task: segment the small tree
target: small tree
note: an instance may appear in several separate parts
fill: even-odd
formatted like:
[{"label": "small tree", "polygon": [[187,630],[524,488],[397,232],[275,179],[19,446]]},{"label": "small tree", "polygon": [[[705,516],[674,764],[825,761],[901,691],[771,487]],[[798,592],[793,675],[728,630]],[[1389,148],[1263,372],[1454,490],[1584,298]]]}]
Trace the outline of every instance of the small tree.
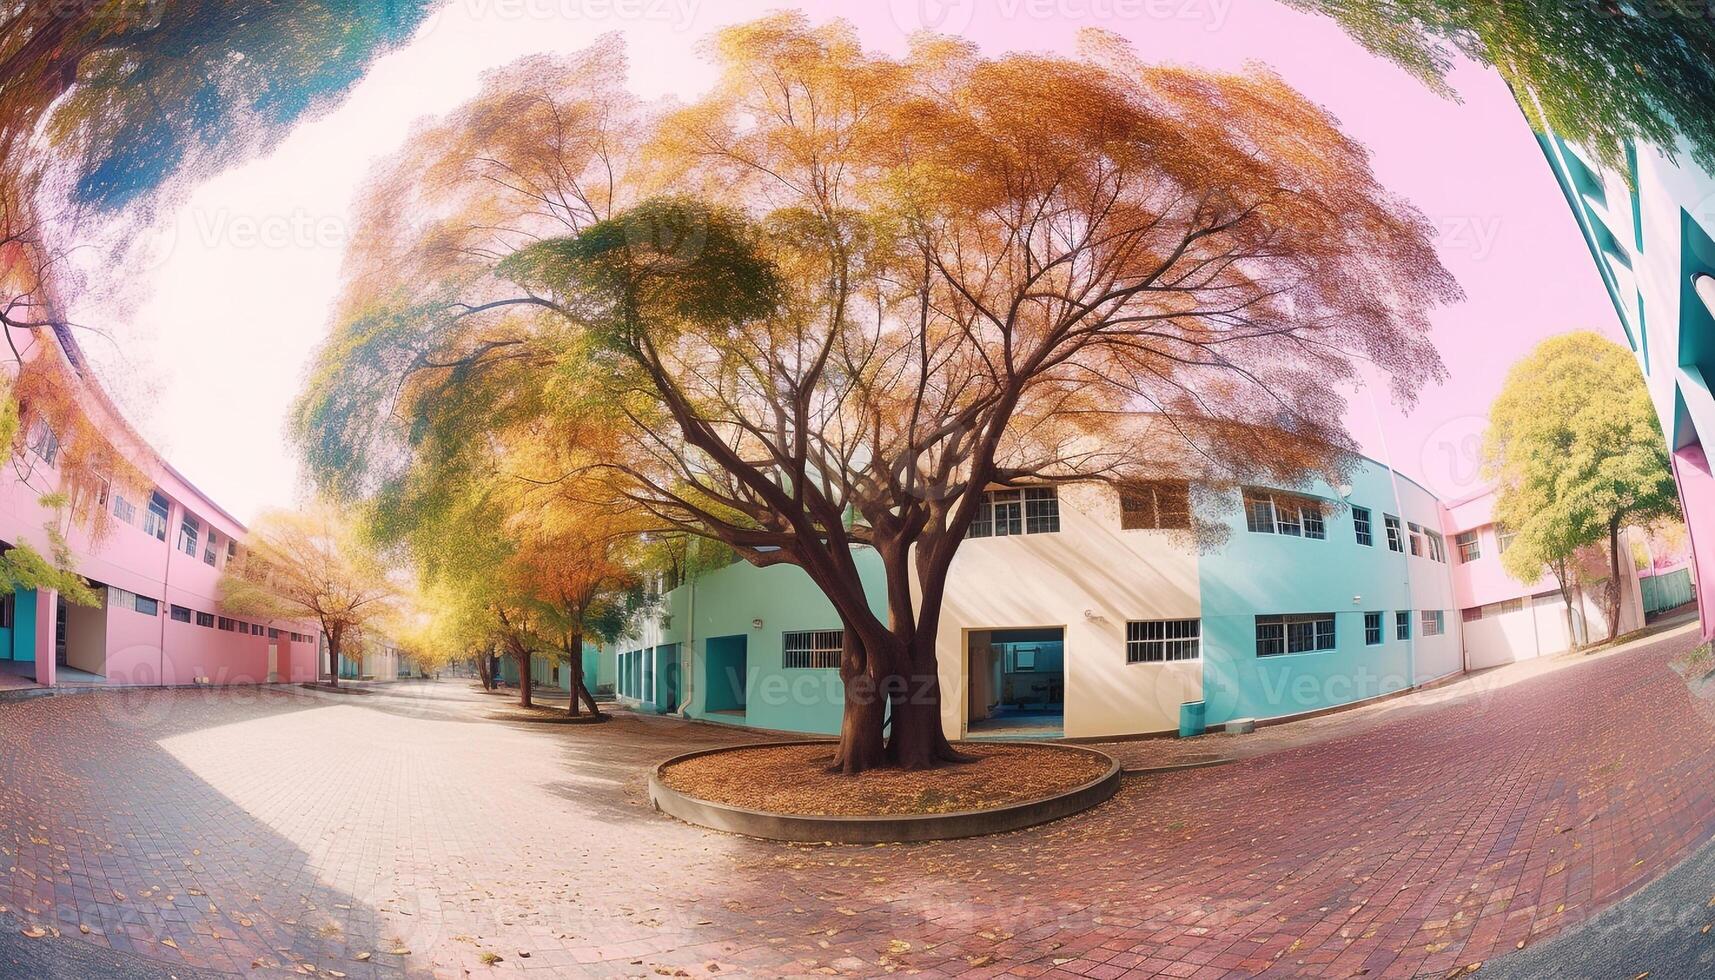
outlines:
[{"label": "small tree", "polygon": [[314,619],[327,639],[330,659],[330,684],[337,686],[340,654],[359,648],[365,629],[396,613],[402,594],[379,555],[370,546],[353,518],[330,505],[318,504],[302,511],[274,511],[264,514],[248,532],[240,559],[226,567],[217,585],[221,606],[239,615],[261,618]]},{"label": "small tree", "polygon": [[1620,530],[1629,524],[1648,524],[1680,512],[1662,432],[1634,356],[1621,346],[1592,332],[1576,332],[1545,340],[1511,370],[1491,410],[1484,451],[1487,469],[1500,487],[1494,518],[1518,535],[1501,558],[1509,573],[1522,582],[1536,581],[1546,570],[1553,574],[1571,617],[1580,548],[1605,543],[1609,574],[1604,595],[1610,639],[1616,634],[1622,600]]}]

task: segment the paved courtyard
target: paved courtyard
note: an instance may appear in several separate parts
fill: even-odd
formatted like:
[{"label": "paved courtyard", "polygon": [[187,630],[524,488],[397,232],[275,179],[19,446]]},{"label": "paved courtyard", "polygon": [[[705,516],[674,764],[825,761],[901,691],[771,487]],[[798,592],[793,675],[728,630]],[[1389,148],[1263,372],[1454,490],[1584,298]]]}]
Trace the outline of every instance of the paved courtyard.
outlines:
[{"label": "paved courtyard", "polygon": [[[1089,813],[1030,831],[970,841],[876,847],[780,845],[701,831],[653,813],[644,798],[647,767],[685,749],[748,736],[672,720],[624,716],[604,726],[557,726],[503,719],[507,701],[452,680],[339,696],[289,691],[154,691],[0,701],[0,924],[10,936],[41,927],[41,939],[185,977],[205,971],[340,976],[501,976],[519,970],[565,975],[910,975],[1013,976],[1440,975],[1542,941],[1631,893],[1715,833],[1715,706],[1671,665],[1696,640],[1682,628],[1628,650],[1518,680],[1351,713],[1349,734],[1330,732],[1218,767],[1128,778],[1117,797]],[[1116,748],[1134,762],[1183,750],[1166,743],[1128,743]]]}]

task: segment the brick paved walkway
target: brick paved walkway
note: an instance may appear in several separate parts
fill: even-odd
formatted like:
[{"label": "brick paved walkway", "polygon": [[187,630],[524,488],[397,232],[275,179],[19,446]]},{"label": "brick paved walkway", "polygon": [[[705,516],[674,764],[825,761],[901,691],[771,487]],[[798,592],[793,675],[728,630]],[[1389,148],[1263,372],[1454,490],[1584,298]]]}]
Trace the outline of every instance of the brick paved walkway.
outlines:
[{"label": "brick paved walkway", "polygon": [[505,702],[450,681],[347,697],[284,692],[129,692],[0,702],[0,906],[0,922],[58,928],[62,942],[88,942],[169,964],[238,972],[499,977],[520,969],[550,975],[854,974],[1151,976],[1442,974],[1561,930],[1626,894],[1715,832],[1715,711],[1669,665],[1695,641],[1682,631],[1647,645],[1308,744],[1210,769],[1134,778],[1096,811],[1028,832],[960,842],[871,848],[778,845],[705,832],[652,813],[643,796],[647,765],[682,750],[746,736],[670,720],[627,717],[594,728],[493,721]]}]

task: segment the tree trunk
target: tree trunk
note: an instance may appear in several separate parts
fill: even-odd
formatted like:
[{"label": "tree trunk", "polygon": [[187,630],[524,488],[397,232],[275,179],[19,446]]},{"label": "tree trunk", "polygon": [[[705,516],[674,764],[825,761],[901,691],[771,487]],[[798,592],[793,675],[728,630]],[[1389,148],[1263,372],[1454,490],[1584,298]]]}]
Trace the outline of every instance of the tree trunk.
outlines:
[{"label": "tree trunk", "polygon": [[956,751],[946,737],[941,718],[939,681],[932,662],[927,671],[920,669],[905,677],[904,689],[891,699],[891,733],[887,746],[887,757],[892,764],[907,770],[929,769],[947,762],[970,761],[971,757]]},{"label": "tree trunk", "polygon": [[1609,521],[1609,541],[1611,561],[1608,603],[1609,625],[1607,641],[1611,643],[1618,633],[1619,619],[1623,596],[1620,577],[1621,566],[1619,549],[1619,517],[1616,516]]},{"label": "tree trunk", "polygon": [[339,683],[340,641],[336,633],[329,633],[329,682],[331,687],[337,688]]},{"label": "tree trunk", "polygon": [[577,697],[582,698],[592,714],[599,716],[601,712],[593,696],[584,682],[581,670],[576,680],[576,688],[574,692],[574,703]]},{"label": "tree trunk", "polygon": [[847,649],[842,658],[843,710],[839,742],[830,770],[850,775],[883,766],[886,762],[884,738],[884,723],[887,700],[866,669],[849,670],[847,664],[856,643],[849,628],[845,633]]},{"label": "tree trunk", "polygon": [[515,651],[514,658],[518,665],[519,675],[519,705],[527,708],[532,707],[533,679],[531,675],[531,654],[527,651]]},{"label": "tree trunk", "polygon": [[491,660],[490,655],[485,651],[477,655],[477,666],[481,683],[485,691],[494,691],[494,683],[490,666]]}]

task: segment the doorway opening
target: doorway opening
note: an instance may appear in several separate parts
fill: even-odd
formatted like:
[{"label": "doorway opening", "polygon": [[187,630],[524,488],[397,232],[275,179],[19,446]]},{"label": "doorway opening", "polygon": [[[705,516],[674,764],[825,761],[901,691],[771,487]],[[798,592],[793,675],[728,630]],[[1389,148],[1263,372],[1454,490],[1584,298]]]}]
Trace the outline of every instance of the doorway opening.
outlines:
[{"label": "doorway opening", "polygon": [[1060,738],[1064,732],[1064,628],[1021,628],[971,631],[967,633],[967,734],[974,738]]},{"label": "doorway opening", "polygon": [[705,642],[704,710],[707,714],[728,716],[736,720],[742,720],[746,714],[747,686],[747,636],[739,635],[708,638]]}]

